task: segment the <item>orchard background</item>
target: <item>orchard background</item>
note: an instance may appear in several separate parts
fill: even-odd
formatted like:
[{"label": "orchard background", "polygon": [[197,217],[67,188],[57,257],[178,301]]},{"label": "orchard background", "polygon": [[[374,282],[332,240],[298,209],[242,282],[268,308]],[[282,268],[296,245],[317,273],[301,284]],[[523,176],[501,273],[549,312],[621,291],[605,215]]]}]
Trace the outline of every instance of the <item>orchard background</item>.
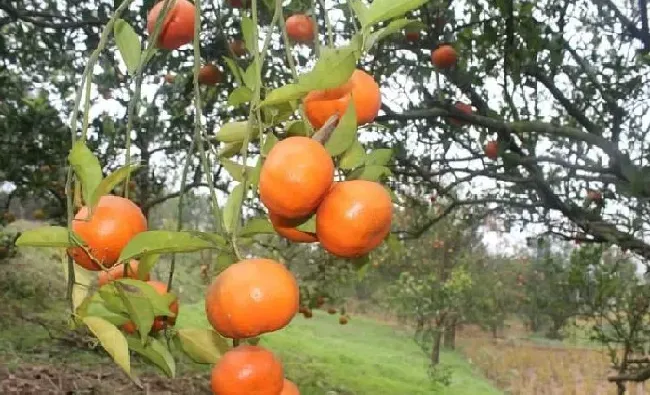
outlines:
[{"label": "orchard background", "polygon": [[[650,33],[646,0],[542,1],[311,0],[203,1],[103,0],[8,0],[0,3],[0,293],[0,393],[211,393],[211,371],[228,351],[252,344],[272,352],[281,363],[283,376],[297,384],[301,394],[641,394],[650,373],[650,287],[645,273],[650,255],[648,232],[650,186],[650,90]],[[334,225],[319,233],[318,214],[293,223],[304,237],[320,237],[322,243],[298,243],[280,235],[269,219],[268,201],[260,198],[263,164],[280,141],[315,136],[332,158],[336,181],[363,180],[385,186],[393,203],[389,234],[366,231],[377,223],[374,213],[354,218],[320,215]],[[220,273],[251,257],[273,259],[290,269],[301,295],[289,325],[252,336],[227,337],[206,318],[206,293]],[[65,252],[72,247],[83,256],[87,241],[70,231],[80,206],[96,206],[107,193],[130,199],[147,219],[147,227],[118,249],[113,263],[139,261],[137,277],[97,284],[104,269],[85,270]],[[382,92],[378,114],[367,103],[376,103],[371,82],[361,83],[354,100],[340,103],[338,116],[316,125],[307,104],[309,92],[337,88],[349,80],[357,68],[372,77]],[[363,253],[342,257],[326,239],[365,241]],[[303,179],[309,192],[330,187],[317,184],[323,168],[314,164]],[[371,209],[383,191],[354,197]],[[147,277],[166,286],[160,295],[145,284]],[[274,313],[263,317],[267,322],[280,320],[277,305],[268,305]],[[377,247],[364,238],[381,233]],[[147,24],[153,6],[163,10]],[[274,293],[274,276],[262,285]],[[177,299],[178,315],[169,303]]]}]

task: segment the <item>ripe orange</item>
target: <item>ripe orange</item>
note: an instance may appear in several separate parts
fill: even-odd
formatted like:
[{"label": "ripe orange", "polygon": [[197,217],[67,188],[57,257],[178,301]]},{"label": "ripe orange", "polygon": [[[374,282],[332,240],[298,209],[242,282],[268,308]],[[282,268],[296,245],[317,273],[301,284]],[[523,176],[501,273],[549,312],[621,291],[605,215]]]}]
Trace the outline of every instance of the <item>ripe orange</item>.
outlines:
[{"label": "ripe orange", "polygon": [[485,151],[485,155],[489,158],[493,160],[496,160],[498,156],[498,143],[495,141],[491,141],[486,144]]},{"label": "ripe orange", "polygon": [[440,46],[432,52],[431,57],[432,63],[437,67],[443,69],[449,68],[453,66],[457,60],[457,53],[451,45],[445,44]]},{"label": "ripe orange", "polygon": [[294,219],[289,219],[282,217],[270,212],[269,214],[269,218],[274,228],[278,234],[292,241],[300,243],[311,243],[319,241],[314,233],[306,232],[296,229],[296,227],[303,223],[308,218]]},{"label": "ripe orange", "polygon": [[591,201],[598,201],[602,200],[602,195],[600,192],[593,190],[589,190],[587,195],[587,199]]},{"label": "ripe orange", "polygon": [[281,391],[280,395],[300,395],[300,392],[296,384],[289,380],[285,378],[284,380],[282,392]]},{"label": "ripe orange", "polygon": [[[110,268],[115,264],[122,250],[135,235],[147,230],[147,221],[139,207],[129,200],[118,196],[106,195],[101,197],[99,202],[89,220],[85,220],[89,212],[86,206],[82,207],[76,215],[72,223],[72,229],[86,244],[88,249],[94,257],[98,261],[105,267]],[[102,270],[81,247],[68,248],[68,253],[78,265],[88,270],[97,271]]]},{"label": "ripe orange", "polygon": [[[177,297],[169,306],[170,311],[176,315],[173,317],[167,317],[161,316],[155,317],[151,330],[152,333],[158,332],[164,329],[168,326],[172,326],[175,324],[179,310],[179,305]],[[167,294],[167,284],[158,281],[152,280],[146,283],[150,285],[161,295]],[[131,321],[128,322],[122,325],[122,329],[126,332],[131,334],[137,331],[136,325]]]},{"label": "ripe orange", "polygon": [[299,305],[299,288],[295,277],[283,264],[270,259],[244,259],[230,266],[219,274],[213,281],[207,290],[205,302],[207,318],[215,330],[225,337],[236,339],[255,337],[261,334],[278,330],[286,326],[297,313]]},{"label": "ripe orange", "polygon": [[[195,7],[189,0],[175,0],[175,2],[171,5],[165,18],[162,23],[162,26],[158,37],[157,46],[167,50],[173,50],[178,48],[193,41],[195,22]],[[157,18],[162,10],[164,2],[160,0],[149,12],[147,18],[147,30],[149,35],[153,34]]]},{"label": "ripe orange", "polygon": [[304,313],[303,311],[304,318],[308,319],[312,318],[313,314],[313,313],[311,309],[307,309]]},{"label": "ripe orange", "polygon": [[247,49],[243,40],[236,39],[229,43],[229,47],[230,49],[235,55],[240,57],[245,55],[247,53]]},{"label": "ripe orange", "polygon": [[209,64],[202,67],[199,71],[199,75],[198,77],[199,83],[206,85],[214,85],[222,81],[222,73],[219,68],[212,64]]},{"label": "ripe orange", "polygon": [[280,395],[284,385],[284,371],[281,363],[272,352],[258,346],[243,345],[227,351],[212,369],[211,378],[211,387],[214,395],[240,395],[245,394],[268,395]]},{"label": "ripe orange", "polygon": [[260,175],[259,188],[260,199],[270,212],[288,219],[302,218],[313,213],[332,185],[334,174],[334,164],[329,154],[321,143],[304,136],[292,136],[279,142],[272,148],[263,164]]},{"label": "ripe orange", "polygon": [[358,126],[373,122],[379,112],[381,105],[381,94],[379,86],[372,76],[361,70],[356,69],[347,83],[335,88],[325,90],[313,91],[307,94],[303,100],[306,116],[313,127],[319,129],[332,115],[337,114],[340,118],[344,114],[351,98],[354,102]]},{"label": "ripe orange", "polygon": [[337,312],[337,310],[335,308],[331,307],[326,311],[331,315],[336,314]]},{"label": "ripe orange", "polygon": [[415,42],[419,40],[420,38],[420,32],[418,31],[407,31],[405,34],[406,40],[410,42]]},{"label": "ripe orange", "polygon": [[[456,102],[454,105],[455,108],[460,111],[467,114],[471,114],[473,113],[473,109],[471,105],[461,102]],[[448,121],[452,124],[459,127],[466,124],[466,122],[457,118],[449,117]]]},{"label": "ripe orange", "polygon": [[350,180],[336,183],[319,206],[316,215],[316,224],[317,236],[324,249],[337,256],[345,258],[353,258],[363,256],[381,244],[390,231],[392,211],[392,204],[390,196],[380,183],[362,180]]},{"label": "ripe orange", "polygon": [[[125,264],[122,263],[113,267],[106,271],[101,271],[98,276],[98,286],[100,287],[114,280],[120,279],[124,277]],[[138,279],[138,274],[139,262],[135,260],[131,260],[127,268],[127,278]],[[150,277],[148,273],[144,280],[144,281],[148,281]]]},{"label": "ripe orange", "polygon": [[299,42],[310,42],[314,40],[315,34],[315,25],[313,20],[309,16],[302,14],[295,14],[286,19],[286,26],[287,34],[292,41]]}]

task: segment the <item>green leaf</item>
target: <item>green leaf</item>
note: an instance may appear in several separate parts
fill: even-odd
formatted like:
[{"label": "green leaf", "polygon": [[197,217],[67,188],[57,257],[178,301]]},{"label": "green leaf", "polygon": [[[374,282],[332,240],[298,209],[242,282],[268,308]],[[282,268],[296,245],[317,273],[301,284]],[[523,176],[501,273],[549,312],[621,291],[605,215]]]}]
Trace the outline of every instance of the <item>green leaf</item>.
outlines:
[{"label": "green leaf", "polygon": [[246,342],[246,343],[254,346],[258,345],[261,340],[261,337],[257,336],[256,337],[248,338],[243,341]]},{"label": "green leaf", "polygon": [[361,258],[355,262],[354,263],[358,268],[357,273],[357,277],[358,281],[362,281],[365,277],[367,274],[368,270],[370,266],[370,263],[367,256]]},{"label": "green leaf", "polygon": [[129,316],[134,323],[141,336],[142,345],[146,342],[148,335],[153,325],[155,317],[152,304],[144,295],[131,291],[127,291],[126,287],[116,282],[115,287],[127,310]]},{"label": "green leaf", "polygon": [[172,292],[162,295],[158,293],[156,289],[145,281],[127,278],[123,278],[116,280],[115,285],[116,289],[119,288],[131,297],[142,298],[148,300],[151,305],[154,315],[158,316],[175,317],[175,314],[171,311],[169,307],[178,297]]},{"label": "green leaf", "polygon": [[241,29],[245,43],[247,49],[248,48],[251,53],[254,53],[259,50],[258,44],[254,39],[254,30],[256,27],[251,18],[244,16],[241,20]]},{"label": "green leaf", "polygon": [[250,236],[258,234],[271,234],[275,233],[274,228],[270,221],[264,218],[252,218],[246,222],[242,228],[239,233],[240,236]]},{"label": "green leaf", "polygon": [[132,165],[127,165],[120,168],[103,179],[99,184],[92,195],[90,202],[86,202],[94,209],[101,197],[107,194],[112,190],[120,183],[126,179],[127,175],[137,170],[143,166],[136,164],[130,164]]},{"label": "green leaf", "polygon": [[372,181],[379,181],[383,177],[392,175],[390,169],[384,166],[372,165],[367,165],[363,167],[355,170],[347,177],[348,180],[352,180],[356,179]]},{"label": "green leaf", "polygon": [[[220,162],[222,165],[235,181],[243,182],[243,172],[244,168],[243,165],[226,158],[220,158]],[[247,166],[247,175],[254,171],[254,168]]]},{"label": "green leaf", "polygon": [[110,311],[117,314],[128,314],[128,310],[123,301],[121,297],[119,296],[114,284],[112,282],[99,288],[97,295],[100,296],[104,306]]},{"label": "green leaf", "polygon": [[251,185],[256,186],[258,185],[261,171],[261,169],[263,162],[263,157],[260,155],[256,164],[256,165],[249,174],[248,180]]},{"label": "green leaf", "polygon": [[242,104],[249,102],[252,98],[252,94],[253,94],[252,90],[246,87],[238,87],[233,90],[229,96],[228,100],[228,104],[236,107]]},{"label": "green leaf", "polygon": [[81,319],[84,323],[97,338],[102,346],[113,359],[117,365],[121,368],[133,379],[130,367],[130,361],[127,340],[119,329],[109,322],[99,317],[88,316]]},{"label": "green leaf", "polygon": [[318,90],[339,87],[348,81],[354,72],[358,58],[358,50],[350,45],[342,48],[326,48],[322,49],[320,57],[314,67],[311,71],[298,77],[298,81],[300,86],[308,90]]},{"label": "green leaf", "polygon": [[135,31],[129,24],[129,23],[121,19],[117,19],[114,24],[114,34],[117,46],[122,57],[130,74],[134,74],[138,67],[141,59],[141,43],[139,35]]},{"label": "green leaf", "polygon": [[123,315],[115,313],[111,311],[102,303],[98,301],[92,301],[83,309],[76,310],[81,317],[89,316],[101,318],[109,322],[114,325],[120,326],[131,320]]},{"label": "green leaf", "polygon": [[236,63],[233,59],[223,56],[225,57],[222,57],[227,66],[230,70],[231,74],[234,76],[235,80],[238,85],[242,86],[242,80],[241,76],[243,75],[243,71]]},{"label": "green leaf", "polygon": [[400,252],[403,248],[401,243],[397,237],[392,233],[389,233],[389,234],[386,239],[386,242],[389,248],[394,252]]},{"label": "green leaf", "polygon": [[262,117],[264,125],[269,126],[273,126],[279,123],[287,120],[295,113],[296,105],[296,101],[290,101],[278,104],[269,106],[262,107]]},{"label": "green leaf", "polygon": [[169,350],[161,340],[154,338],[150,338],[150,341],[145,345],[141,344],[138,339],[132,336],[128,336],[126,337],[129,348],[147,359],[159,368],[166,375],[171,378],[175,378],[175,362]]},{"label": "green leaf", "polygon": [[410,25],[421,24],[419,21],[411,20],[405,18],[392,21],[385,27],[380,29],[374,33],[370,34],[365,42],[365,51],[369,51],[378,41],[384,38],[393,34],[401,32],[405,28]]},{"label": "green leaf", "polygon": [[366,16],[367,18],[366,25],[370,26],[386,20],[402,16],[406,13],[422,6],[431,0],[402,0],[398,1],[392,0],[375,0],[369,7]]},{"label": "green leaf", "polygon": [[83,199],[86,204],[90,201],[94,192],[103,179],[102,169],[98,159],[96,158],[82,140],[78,140],[73,146],[68,157],[68,159],[75,173],[81,182]]},{"label": "green leaf", "polygon": [[238,210],[241,210],[241,206],[244,196],[245,188],[244,190],[244,185],[240,183],[235,186],[230,195],[225,205],[223,214],[224,218],[224,224],[226,232],[231,232],[235,227],[235,220],[236,216]]},{"label": "green leaf", "polygon": [[372,151],[367,155],[365,163],[367,165],[373,165],[386,166],[390,161],[392,157],[392,149],[377,149]]},{"label": "green leaf", "polygon": [[307,136],[308,128],[304,121],[300,120],[296,120],[288,122],[287,123],[287,128],[286,126],[287,135],[290,136]]},{"label": "green leaf", "polygon": [[121,262],[138,257],[142,257],[153,254],[178,253],[182,253],[198,251],[206,249],[216,249],[225,247],[225,240],[220,235],[201,232],[153,230],[142,232],[133,237],[121,253],[119,260]]},{"label": "green leaf", "polygon": [[[32,247],[57,247],[64,248],[73,247],[77,245],[87,245],[73,232],[69,232],[68,228],[59,226],[45,226],[23,231],[14,244],[19,247],[29,246]],[[72,242],[70,237],[72,233]]]},{"label": "green leaf", "polygon": [[215,364],[225,352],[227,352],[230,348],[227,340],[211,329],[195,328],[184,328],[178,330],[177,334],[181,342],[183,350],[187,356],[191,358],[194,362],[202,364]]},{"label": "green leaf", "polygon": [[231,122],[223,125],[217,132],[215,136],[218,141],[225,142],[243,142],[248,132],[248,121],[240,121],[238,122]]},{"label": "green leaf", "polygon": [[268,155],[271,150],[279,140],[278,139],[272,132],[268,132],[266,136],[263,147],[262,146],[261,154],[265,157]]},{"label": "green leaf", "polygon": [[316,215],[312,215],[311,217],[301,224],[297,226],[296,225],[296,229],[304,232],[312,233],[316,233]]},{"label": "green leaf", "polygon": [[368,7],[363,4],[361,0],[350,0],[350,4],[354,12],[356,17],[362,26],[366,26],[368,23]]},{"label": "green leaf", "polygon": [[329,139],[325,144],[325,147],[331,156],[337,156],[349,149],[356,140],[357,136],[356,112],[353,100],[349,100],[349,103],[344,115],[339,122]]},{"label": "green leaf", "polygon": [[341,157],[339,163],[339,167],[342,169],[351,170],[356,168],[364,164],[366,157],[365,151],[363,147],[359,141],[355,140],[352,144],[344,153]]},{"label": "green leaf", "polygon": [[154,266],[158,263],[160,256],[159,254],[150,254],[140,258],[139,262],[138,271],[138,279],[144,280]]},{"label": "green leaf", "polygon": [[260,108],[261,107],[283,103],[293,100],[299,99],[306,95],[311,89],[308,87],[297,84],[288,84],[279,88],[272,90],[260,104]]},{"label": "green leaf", "polygon": [[235,142],[233,143],[224,143],[223,147],[220,150],[218,154],[220,158],[229,158],[241,152],[241,150],[243,146],[243,142]]},{"label": "green leaf", "polygon": [[250,89],[255,89],[257,82],[257,66],[256,68],[257,62],[253,61],[248,67],[245,72],[243,76],[243,81],[246,87]]},{"label": "green leaf", "polygon": [[226,252],[225,252],[218,255],[216,263],[216,267],[217,273],[219,273],[227,268],[231,265],[236,262],[236,258],[233,254]]}]

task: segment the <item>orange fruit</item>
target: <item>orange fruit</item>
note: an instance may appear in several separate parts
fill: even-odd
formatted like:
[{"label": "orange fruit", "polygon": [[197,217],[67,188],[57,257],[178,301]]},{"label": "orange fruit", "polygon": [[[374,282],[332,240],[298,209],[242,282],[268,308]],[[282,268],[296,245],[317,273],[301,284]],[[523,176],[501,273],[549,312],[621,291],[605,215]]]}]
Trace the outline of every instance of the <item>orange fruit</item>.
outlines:
[{"label": "orange fruit", "polygon": [[431,55],[431,59],[433,64],[437,67],[443,69],[450,68],[456,63],[457,59],[457,53],[452,46],[447,44],[443,44],[434,50]]},{"label": "orange fruit", "polygon": [[315,25],[313,20],[309,16],[302,14],[295,14],[286,19],[286,31],[290,39],[296,42],[310,42],[314,40],[315,34]]},{"label": "orange fruit", "polygon": [[350,180],[336,183],[319,206],[316,215],[316,224],[317,236],[322,246],[332,254],[344,258],[353,258],[363,256],[381,244],[390,231],[392,211],[392,202],[389,194],[380,183],[363,180]]},{"label": "orange fruit", "polygon": [[285,378],[284,381],[282,391],[279,395],[300,395],[300,391],[299,390],[295,383]]},{"label": "orange fruit", "polygon": [[214,395],[241,395],[245,394],[266,395],[280,395],[284,385],[284,371],[281,363],[272,352],[258,346],[243,345],[232,349],[225,353],[213,368],[211,374],[211,387]]},{"label": "orange fruit", "polygon": [[339,319],[339,323],[342,325],[346,325],[348,322],[348,318],[344,316],[341,316]]},{"label": "orange fruit", "polygon": [[[471,105],[461,102],[456,102],[454,105],[455,108],[460,111],[467,114],[471,114],[473,113],[473,109]],[[466,124],[466,122],[457,118],[449,117],[448,121],[452,124],[459,127]]]},{"label": "orange fruit", "polygon": [[222,73],[214,64],[209,64],[202,67],[199,71],[199,75],[198,77],[199,83],[206,85],[214,85],[222,81]]},{"label": "orange fruit", "polygon": [[357,69],[346,83],[338,87],[330,89],[314,91],[307,94],[303,100],[306,116],[313,127],[319,129],[333,115],[343,116],[351,98],[354,102],[358,126],[373,122],[379,112],[381,105],[381,95],[379,86],[371,75],[361,70]]},{"label": "orange fruit", "polygon": [[332,315],[337,313],[337,310],[335,308],[331,307],[327,310],[328,313]]},{"label": "orange fruit", "polygon": [[164,78],[165,82],[170,83],[168,84],[173,84],[175,80],[176,76],[172,74],[166,74]]},{"label": "orange fruit", "polygon": [[260,174],[259,187],[260,198],[264,205],[275,214],[290,219],[302,218],[313,213],[327,193],[333,183],[334,171],[334,164],[329,154],[321,143],[304,136],[292,136],[279,142],[272,148],[263,164]]},{"label": "orange fruit", "polygon": [[[101,271],[98,276],[98,286],[100,287],[114,280],[120,279],[124,277],[125,264],[123,263],[114,266],[106,271]],[[138,279],[138,272],[139,262],[135,260],[131,260],[127,268],[127,278]],[[148,273],[143,280],[147,282],[150,278]]]},{"label": "orange fruit", "polygon": [[312,318],[313,314],[313,312],[309,309],[303,313],[304,317],[304,318],[308,319]]},{"label": "orange fruit", "polygon": [[234,40],[229,43],[229,47],[230,49],[235,55],[240,57],[246,55],[247,51],[244,40],[235,39],[237,40]]},{"label": "orange fruit", "polygon": [[592,190],[589,190],[587,195],[587,199],[591,201],[599,201],[602,199],[602,195],[600,192]]},{"label": "orange fruit", "polygon": [[[157,316],[154,320],[151,330],[152,333],[158,332],[164,329],[168,326],[172,326],[175,324],[179,310],[178,298],[175,298],[173,302],[169,306],[170,311],[174,313],[174,317]],[[158,281],[152,280],[146,282],[151,286],[161,295],[167,295],[167,284]],[[122,325],[122,329],[126,332],[131,334],[135,333],[137,329],[135,325],[131,320]]]},{"label": "orange fruit", "polygon": [[277,215],[273,213],[269,213],[269,218],[274,228],[278,234],[289,240],[300,243],[310,243],[317,242],[318,240],[315,233],[305,232],[295,228],[304,222],[309,218],[293,219],[288,219]]},{"label": "orange fruit", "polygon": [[[193,41],[195,22],[195,7],[189,0],[174,0],[174,2],[169,8],[161,27],[157,42],[157,47],[169,50],[173,50],[178,48]],[[150,10],[147,16],[147,30],[149,35],[153,34],[157,18],[162,10],[165,1],[160,1]]]},{"label": "orange fruit", "polygon": [[[119,257],[122,250],[135,235],[147,230],[147,221],[139,207],[129,200],[118,196],[106,195],[101,197],[90,219],[86,220],[88,213],[88,209],[85,205],[79,211],[72,222],[72,229],[87,245],[86,247],[94,257],[98,261],[106,268],[112,267]],[[101,270],[98,264],[91,260],[90,256],[80,247],[68,248],[68,253],[78,265],[88,270],[95,271]]]},{"label": "orange fruit", "polygon": [[419,40],[420,36],[420,32],[418,31],[407,31],[405,34],[406,40],[410,42],[415,42]]},{"label": "orange fruit", "polygon": [[498,143],[495,141],[491,141],[486,144],[485,151],[485,153],[487,157],[493,160],[496,160],[498,156]]},{"label": "orange fruit", "polygon": [[236,339],[255,337],[261,334],[278,330],[286,326],[297,313],[299,305],[299,288],[295,277],[283,264],[270,259],[255,258],[242,260],[230,266],[219,274],[213,281],[207,290],[205,302],[207,318],[215,330],[225,337]]}]

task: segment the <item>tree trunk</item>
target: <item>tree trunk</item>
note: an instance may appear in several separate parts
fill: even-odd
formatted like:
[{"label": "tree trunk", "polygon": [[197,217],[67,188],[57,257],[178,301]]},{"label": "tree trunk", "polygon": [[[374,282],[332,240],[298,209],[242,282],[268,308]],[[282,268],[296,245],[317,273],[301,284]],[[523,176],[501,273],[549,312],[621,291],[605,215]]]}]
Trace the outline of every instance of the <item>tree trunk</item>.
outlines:
[{"label": "tree trunk", "polygon": [[456,319],[452,319],[450,323],[445,327],[444,338],[444,346],[446,349],[455,350],[456,330]]},{"label": "tree trunk", "polygon": [[440,351],[442,336],[442,332],[438,330],[437,330],[434,336],[434,341],[431,354],[431,364],[435,366],[435,365],[439,364],[440,360]]}]

